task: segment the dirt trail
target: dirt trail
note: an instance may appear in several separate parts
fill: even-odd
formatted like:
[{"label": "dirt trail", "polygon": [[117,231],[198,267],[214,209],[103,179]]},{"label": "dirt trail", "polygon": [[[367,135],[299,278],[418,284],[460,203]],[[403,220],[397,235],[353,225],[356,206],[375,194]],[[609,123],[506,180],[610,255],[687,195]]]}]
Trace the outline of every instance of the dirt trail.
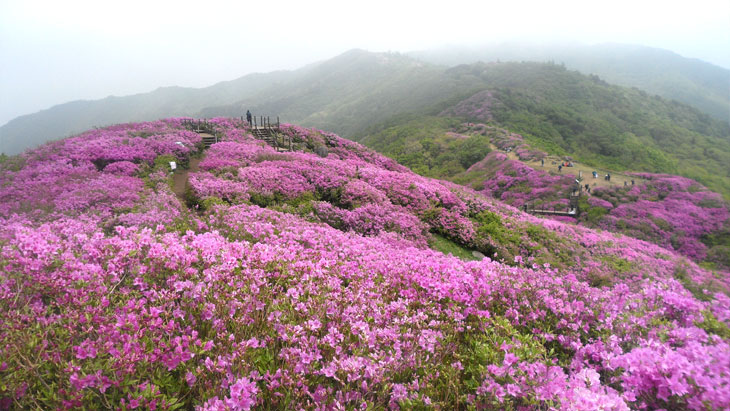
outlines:
[{"label": "dirt trail", "polygon": [[174,181],[173,189],[174,193],[179,197],[181,201],[184,201],[185,192],[189,184],[188,180],[188,176],[190,172],[198,172],[198,165],[203,158],[190,158],[189,165],[188,169],[177,169],[173,176],[173,183]]},{"label": "dirt trail", "polygon": [[[582,170],[583,184],[589,184],[593,187],[623,187],[625,182],[630,187],[632,178],[637,185],[645,179],[600,168],[591,167],[581,163],[573,161],[573,167],[563,167],[561,172],[558,171],[558,165],[564,161],[561,157],[555,156],[549,156],[545,158],[544,165],[542,167],[540,160],[532,160],[524,161],[519,159],[515,152],[505,152],[500,150],[491,144],[493,150],[499,151],[507,155],[509,159],[519,161],[537,170],[545,171],[552,175],[565,175],[572,174],[578,177]],[[603,180],[607,173],[611,175],[611,181]],[[593,178],[592,171],[598,172],[598,178]]]}]

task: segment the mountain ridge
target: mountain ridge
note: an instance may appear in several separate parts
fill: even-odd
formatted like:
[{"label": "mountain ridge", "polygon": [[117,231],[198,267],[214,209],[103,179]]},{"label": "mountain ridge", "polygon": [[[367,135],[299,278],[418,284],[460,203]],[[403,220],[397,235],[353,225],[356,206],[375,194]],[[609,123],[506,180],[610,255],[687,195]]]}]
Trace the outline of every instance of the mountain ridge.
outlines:
[{"label": "mountain ridge", "polygon": [[[158,89],[152,92],[97,100],[76,101],[55,106],[37,113],[21,116],[0,127],[0,151],[9,154],[16,154],[25,149],[52,139],[79,132],[92,127],[138,120],[146,120],[177,115],[211,117],[217,115],[240,116],[245,110],[243,106],[257,108],[259,113],[276,115],[278,110],[289,108],[288,121],[332,130],[349,137],[358,133],[365,125],[388,118],[386,114],[421,110],[428,106],[423,100],[432,100],[431,105],[478,87],[480,84],[447,84],[441,89],[430,85],[436,72],[447,68],[427,64],[411,58],[410,54],[390,53],[372,53],[357,48],[330,59],[308,65],[296,70],[251,74],[203,88],[170,87]],[[318,68],[329,67],[335,70],[348,69],[352,79],[358,79],[358,69],[346,65],[359,60],[384,71],[377,63],[392,63],[395,77],[379,85],[376,78],[369,80],[368,86],[360,89],[340,78],[340,86],[370,96],[369,108],[355,97],[344,97],[335,93],[328,96],[338,101],[329,106],[323,100],[329,97],[321,93],[302,93],[304,79],[308,77],[314,85],[331,73],[317,73]],[[316,107],[292,106],[297,100],[304,97],[320,99]],[[425,64],[420,71],[415,69],[419,64]],[[295,86],[299,88],[301,92],[289,90]],[[399,90],[406,95],[397,95]]]}]

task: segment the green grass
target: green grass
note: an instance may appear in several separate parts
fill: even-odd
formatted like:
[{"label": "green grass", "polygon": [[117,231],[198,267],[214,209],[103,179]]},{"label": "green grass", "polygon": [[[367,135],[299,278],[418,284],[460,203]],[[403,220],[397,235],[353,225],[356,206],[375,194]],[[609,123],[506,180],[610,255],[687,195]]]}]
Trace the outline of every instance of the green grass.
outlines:
[{"label": "green grass", "polygon": [[429,246],[433,249],[441,252],[446,255],[450,254],[463,260],[471,261],[480,259],[472,255],[472,251],[439,234],[433,234],[432,238],[429,242]]},{"label": "green grass", "polygon": [[368,135],[362,142],[369,147],[394,159],[401,164],[424,176],[439,178],[446,178],[464,172],[468,167],[484,158],[490,152],[489,137],[478,135],[471,135],[465,138],[455,137],[447,133],[462,123],[460,119],[429,116],[398,116],[404,122],[397,124],[387,123],[387,126],[373,129],[373,134]]}]

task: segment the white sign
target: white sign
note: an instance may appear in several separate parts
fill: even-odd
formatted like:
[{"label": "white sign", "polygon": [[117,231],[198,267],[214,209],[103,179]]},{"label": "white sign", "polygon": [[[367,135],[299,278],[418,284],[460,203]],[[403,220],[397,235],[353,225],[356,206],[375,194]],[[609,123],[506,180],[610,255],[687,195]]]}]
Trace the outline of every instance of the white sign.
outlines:
[{"label": "white sign", "polygon": [[169,163],[172,171],[176,170],[176,162],[174,161],[172,161]]}]

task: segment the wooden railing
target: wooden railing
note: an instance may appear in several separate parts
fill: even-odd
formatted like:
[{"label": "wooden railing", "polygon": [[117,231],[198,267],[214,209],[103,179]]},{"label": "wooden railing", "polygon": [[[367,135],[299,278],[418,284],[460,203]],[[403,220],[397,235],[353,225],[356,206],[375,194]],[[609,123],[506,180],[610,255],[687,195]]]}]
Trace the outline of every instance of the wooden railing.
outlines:
[{"label": "wooden railing", "polygon": [[580,187],[576,187],[569,195],[569,204],[565,208],[553,206],[549,208],[538,208],[533,204],[528,203],[524,204],[522,208],[524,212],[533,214],[552,215],[574,216],[578,216],[580,212],[579,201],[582,191]]},{"label": "wooden railing", "polygon": [[564,208],[557,208],[554,206],[550,208],[544,209],[538,209],[533,205],[527,204],[523,204],[523,211],[529,213],[533,214],[552,215],[573,216],[577,216],[578,212],[578,208],[567,206]]},{"label": "wooden railing", "polygon": [[[281,133],[279,116],[274,123],[271,117],[265,116],[252,117],[251,124],[241,115],[239,127],[249,127],[252,135],[259,139],[263,140],[273,147],[278,151],[291,151],[294,149],[291,136]],[[205,133],[210,134],[214,137],[214,141],[209,141],[204,138],[204,142],[207,148],[213,143],[220,141],[219,135],[213,124],[206,119],[184,119],[181,124],[189,130],[199,133]],[[237,121],[238,117],[232,120]]]},{"label": "wooden railing", "polygon": [[215,129],[212,123],[211,123],[206,119],[182,119],[182,125],[189,130],[194,131],[200,133],[206,133],[215,134]]},{"label": "wooden railing", "polygon": [[[254,129],[267,129],[272,130],[278,133],[280,129],[280,123],[278,115],[276,118],[276,122],[272,123],[270,116],[252,116],[252,124],[249,125]],[[243,117],[240,118],[243,120]]]}]

